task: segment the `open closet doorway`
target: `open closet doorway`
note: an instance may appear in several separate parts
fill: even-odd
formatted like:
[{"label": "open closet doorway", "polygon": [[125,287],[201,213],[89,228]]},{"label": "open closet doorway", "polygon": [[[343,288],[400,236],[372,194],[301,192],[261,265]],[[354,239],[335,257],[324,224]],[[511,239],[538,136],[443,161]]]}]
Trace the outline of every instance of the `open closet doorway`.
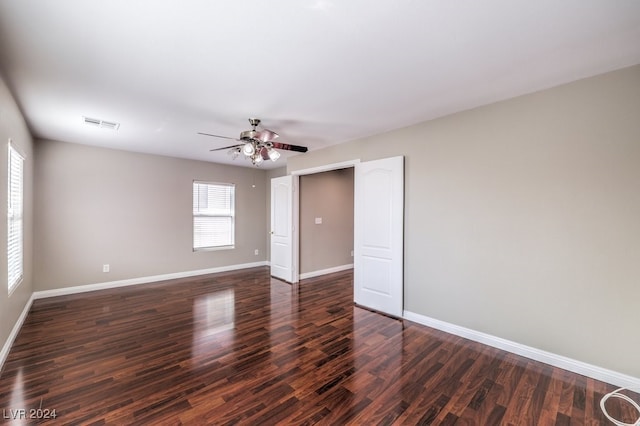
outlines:
[{"label": "open closet doorway", "polygon": [[[271,215],[272,219],[271,241],[272,275],[274,275],[274,222],[287,223],[287,234],[291,236],[292,244],[285,254],[290,258],[280,264],[290,265],[290,282],[298,282],[300,278],[300,254],[299,250],[300,232],[298,219],[300,211],[300,200],[298,188],[299,176],[353,167],[355,171],[354,176],[354,300],[357,304],[395,316],[402,317],[403,309],[403,261],[404,211],[404,158],[400,156],[361,163],[357,160],[297,171],[283,178],[272,179],[271,185],[272,201]],[[276,184],[286,180],[290,188],[290,197],[273,197]],[[274,204],[278,200],[290,200],[291,211],[283,215]]]},{"label": "open closet doorway", "polygon": [[353,268],[354,220],[354,167],[340,169],[309,174],[299,176],[299,279],[305,279]]}]

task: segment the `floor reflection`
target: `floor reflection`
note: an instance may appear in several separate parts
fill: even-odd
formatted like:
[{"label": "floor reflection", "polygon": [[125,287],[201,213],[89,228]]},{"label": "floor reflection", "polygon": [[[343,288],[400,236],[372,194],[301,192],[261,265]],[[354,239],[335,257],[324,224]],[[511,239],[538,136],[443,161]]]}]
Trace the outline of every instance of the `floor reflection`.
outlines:
[{"label": "floor reflection", "polygon": [[211,349],[208,343],[214,343],[219,344],[219,333],[233,331],[235,324],[235,294],[234,289],[230,288],[210,293],[198,298],[194,299],[193,308],[193,320],[194,324],[193,341],[192,349],[195,356],[208,354]]},{"label": "floor reflection", "polygon": [[21,410],[27,410],[32,407],[27,407],[24,397],[24,390],[23,369],[20,367],[14,380],[14,384],[12,388],[9,407],[3,408],[3,419],[10,418],[8,419],[21,420]]}]

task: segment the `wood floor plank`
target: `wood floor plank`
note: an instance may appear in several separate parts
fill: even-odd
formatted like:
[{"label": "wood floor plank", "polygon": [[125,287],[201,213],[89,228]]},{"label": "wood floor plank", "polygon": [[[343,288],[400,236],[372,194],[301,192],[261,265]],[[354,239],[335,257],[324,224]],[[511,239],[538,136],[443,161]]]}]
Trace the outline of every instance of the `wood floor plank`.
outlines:
[{"label": "wood floor plank", "polygon": [[544,396],[539,424],[542,426],[551,426],[556,424],[557,416],[564,382],[561,378],[565,375],[563,371],[556,369],[551,372],[549,383],[546,394]]},{"label": "wood floor plank", "polygon": [[[0,408],[4,414],[37,407],[56,411],[57,419],[23,419],[17,424],[252,424],[340,425],[347,424],[407,425],[414,424],[502,425],[604,424],[605,419],[599,409],[599,400],[612,386],[408,321],[391,318],[353,305],[353,273],[346,271],[310,279],[293,286],[270,277],[267,267],[244,270],[39,300],[35,301],[0,373]],[[632,411],[613,402],[610,410],[631,422]]]}]

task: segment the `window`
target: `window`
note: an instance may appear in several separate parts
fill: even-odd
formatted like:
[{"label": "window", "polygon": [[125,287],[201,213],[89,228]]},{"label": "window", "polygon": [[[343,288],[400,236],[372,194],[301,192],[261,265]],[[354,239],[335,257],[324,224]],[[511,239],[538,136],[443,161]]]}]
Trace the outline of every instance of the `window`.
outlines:
[{"label": "window", "polygon": [[235,188],[234,184],[207,183],[194,181],[193,186],[193,250],[224,248],[234,248],[234,227],[235,213],[234,208]]},{"label": "window", "polygon": [[8,290],[10,294],[22,281],[23,273],[23,168],[24,158],[9,143],[8,154],[8,224],[7,228],[8,242]]}]

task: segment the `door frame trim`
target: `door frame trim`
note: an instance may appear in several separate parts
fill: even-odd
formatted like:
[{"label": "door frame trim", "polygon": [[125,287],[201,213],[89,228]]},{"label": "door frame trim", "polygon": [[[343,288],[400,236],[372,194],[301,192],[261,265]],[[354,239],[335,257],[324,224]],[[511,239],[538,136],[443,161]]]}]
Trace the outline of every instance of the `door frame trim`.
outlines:
[{"label": "door frame trim", "polygon": [[300,245],[299,224],[299,211],[300,205],[299,176],[308,175],[329,171],[347,168],[353,168],[362,161],[359,159],[355,159],[342,162],[323,165],[315,167],[292,171],[290,174],[294,176],[294,187],[295,187],[292,198],[292,207],[293,205],[292,219],[294,224],[293,231],[293,244],[292,263],[293,283],[297,283],[300,279],[299,266],[299,249]]},{"label": "door frame trim", "polygon": [[305,169],[296,170],[291,172],[292,175],[306,175],[335,170],[339,169],[355,167],[355,165],[360,163],[362,161],[359,159],[352,160],[336,163],[329,164]]}]

